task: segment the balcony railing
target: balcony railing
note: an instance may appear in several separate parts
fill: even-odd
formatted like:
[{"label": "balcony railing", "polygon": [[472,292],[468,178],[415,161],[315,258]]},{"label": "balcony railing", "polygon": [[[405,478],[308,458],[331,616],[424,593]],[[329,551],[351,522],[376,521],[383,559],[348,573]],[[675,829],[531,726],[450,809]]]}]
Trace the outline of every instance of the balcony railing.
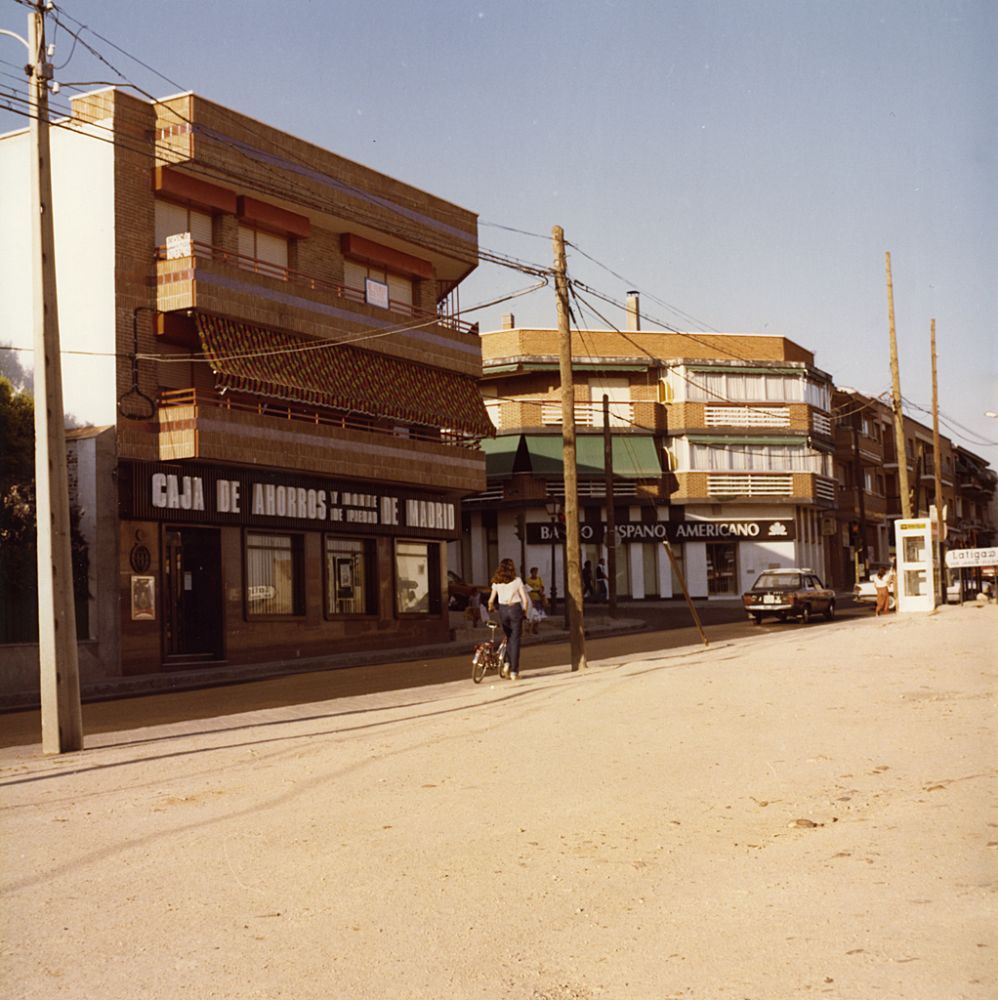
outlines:
[{"label": "balcony railing", "polygon": [[[575,422],[578,427],[603,427],[603,404],[599,403],[576,403],[574,407]],[[609,422],[611,427],[625,427],[630,428],[634,426],[634,405],[629,402],[610,402],[609,407]],[[562,426],[562,406],[560,402],[543,402],[541,409],[541,421],[544,426]]]},{"label": "balcony railing", "polygon": [[[297,287],[326,293],[332,297],[345,299],[356,303],[368,305],[364,291],[355,289],[322,278],[202,242],[192,241],[193,257],[222,263],[288,283]],[[387,310],[412,318],[430,320],[443,326],[467,333],[473,331],[474,325],[442,313],[433,313],[415,308],[411,303],[390,298]],[[161,245],[155,248],[155,260],[167,260],[166,247]],[[165,276],[166,281],[172,276]]]},{"label": "balcony railing", "polygon": [[793,474],[747,474],[709,474],[708,479],[708,493],[712,496],[736,495],[741,496],[794,496]]},{"label": "balcony railing", "polygon": [[812,411],[812,427],[815,433],[830,437],[832,434],[832,425],[829,417],[820,413]]},{"label": "balcony railing", "polygon": [[384,419],[367,418],[354,413],[339,413],[333,410],[325,411],[292,402],[260,400],[229,395],[220,396],[202,390],[190,389],[162,391],[159,396],[159,409],[191,406],[260,415],[277,421],[366,431],[393,437],[464,447],[474,447],[477,440],[450,429],[435,429],[394,423]]},{"label": "balcony railing", "polygon": [[789,427],[791,423],[790,411],[788,407],[750,406],[727,406],[705,405],[704,410],[705,426],[773,427]]}]

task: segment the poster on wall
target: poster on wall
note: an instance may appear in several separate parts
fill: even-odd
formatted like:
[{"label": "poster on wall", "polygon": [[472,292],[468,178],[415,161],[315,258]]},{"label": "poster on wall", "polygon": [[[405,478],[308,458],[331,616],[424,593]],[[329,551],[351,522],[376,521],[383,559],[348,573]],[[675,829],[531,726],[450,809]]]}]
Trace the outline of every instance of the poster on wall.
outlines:
[{"label": "poster on wall", "polygon": [[136,621],[156,621],[155,584],[155,577],[143,575],[131,575],[131,620]]}]

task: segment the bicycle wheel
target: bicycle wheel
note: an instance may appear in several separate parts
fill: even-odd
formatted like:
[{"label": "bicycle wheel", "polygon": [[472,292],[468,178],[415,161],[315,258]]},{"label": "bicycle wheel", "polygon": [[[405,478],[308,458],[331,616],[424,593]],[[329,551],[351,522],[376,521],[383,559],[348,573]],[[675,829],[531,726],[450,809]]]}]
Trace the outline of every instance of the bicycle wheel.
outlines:
[{"label": "bicycle wheel", "polygon": [[499,646],[495,656],[496,662],[496,668],[501,678],[503,675],[504,665],[507,658],[507,642],[505,639]]},{"label": "bicycle wheel", "polygon": [[477,647],[473,656],[472,666],[473,664],[472,676],[473,682],[477,684],[482,681],[491,659],[487,643],[483,643]]}]

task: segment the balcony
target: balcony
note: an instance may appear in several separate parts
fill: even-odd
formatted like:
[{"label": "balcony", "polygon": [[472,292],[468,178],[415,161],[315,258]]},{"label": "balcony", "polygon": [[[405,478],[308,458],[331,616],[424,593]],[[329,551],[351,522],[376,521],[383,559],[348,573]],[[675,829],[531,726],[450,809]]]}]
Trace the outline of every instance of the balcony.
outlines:
[{"label": "balcony", "polygon": [[[339,335],[368,334],[368,347],[407,360],[438,365],[463,374],[480,376],[481,345],[472,325],[451,316],[421,310],[405,302],[390,300],[385,309],[366,303],[364,293],[320,277],[242,255],[222,247],[193,241],[190,256],[167,258],[165,247],[155,247],[157,308],[162,314],[198,310],[308,336],[328,338],[332,328]],[[424,331],[433,333],[433,347],[428,350]]]},{"label": "balcony", "polygon": [[687,472],[675,472],[677,487],[671,498],[674,503],[712,502],[738,500],[769,500],[776,503],[810,504],[833,509],[836,504],[836,485],[834,481],[813,473],[797,472]]},{"label": "balcony", "polygon": [[485,489],[485,455],[467,439],[444,431],[437,433],[349,415],[339,417],[307,406],[228,397],[192,389],[161,393],[157,413],[149,423],[123,424],[119,429],[121,456],[148,461],[201,459],[389,483],[400,483],[444,491],[473,492]]},{"label": "balcony", "polygon": [[706,429],[716,430],[735,428],[750,430],[767,429],[780,429],[803,434],[813,433],[831,437],[831,426],[828,418],[805,403],[768,404],[764,403],[725,403],[683,402],[668,405],[668,425],[670,434],[690,433]]},{"label": "balcony", "polygon": [[[485,406],[494,426],[505,432],[531,432],[562,426],[562,410],[560,400],[516,399],[493,400],[485,399]],[[647,401],[611,403],[610,426],[614,433],[663,433],[665,429],[665,410],[661,403]],[[574,405],[575,426],[580,430],[600,430],[603,426],[603,414],[602,403],[579,402]]]}]

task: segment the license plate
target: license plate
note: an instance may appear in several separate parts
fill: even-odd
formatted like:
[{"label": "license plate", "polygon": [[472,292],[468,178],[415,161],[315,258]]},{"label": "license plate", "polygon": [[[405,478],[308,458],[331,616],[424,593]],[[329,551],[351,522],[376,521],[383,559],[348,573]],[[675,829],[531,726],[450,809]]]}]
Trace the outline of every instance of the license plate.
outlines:
[{"label": "license plate", "polygon": [[763,596],[763,603],[769,604],[773,604],[778,603],[778,597],[774,595],[768,594]]}]

